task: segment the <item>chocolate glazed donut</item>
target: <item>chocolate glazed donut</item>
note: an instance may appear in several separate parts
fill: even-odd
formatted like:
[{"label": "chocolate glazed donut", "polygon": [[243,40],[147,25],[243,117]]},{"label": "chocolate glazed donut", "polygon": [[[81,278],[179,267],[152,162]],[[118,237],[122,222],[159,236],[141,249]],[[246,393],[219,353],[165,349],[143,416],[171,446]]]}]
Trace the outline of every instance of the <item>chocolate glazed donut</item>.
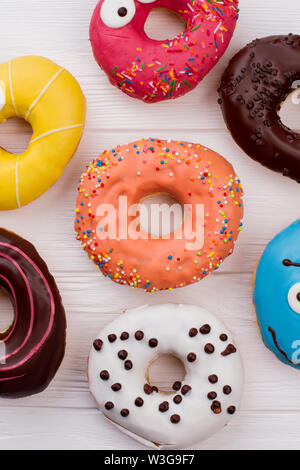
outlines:
[{"label": "chocolate glazed donut", "polygon": [[295,82],[300,79],[300,36],[290,34],[286,36],[274,36],[256,40],[240,51],[231,61],[222,78],[221,85],[219,89],[220,103],[227,126],[238,145],[252,158],[267,167],[300,182],[300,135],[294,132],[283,124],[278,114],[282,104],[295,87]]},{"label": "chocolate glazed donut", "polygon": [[16,398],[35,394],[44,390],[53,378],[63,358],[65,349],[66,321],[64,309],[61,302],[61,298],[54,279],[49,272],[45,263],[31,244],[13,233],[0,228],[0,288],[6,291],[12,301],[15,312],[14,320],[11,326],[4,331],[0,332],[0,397]]}]

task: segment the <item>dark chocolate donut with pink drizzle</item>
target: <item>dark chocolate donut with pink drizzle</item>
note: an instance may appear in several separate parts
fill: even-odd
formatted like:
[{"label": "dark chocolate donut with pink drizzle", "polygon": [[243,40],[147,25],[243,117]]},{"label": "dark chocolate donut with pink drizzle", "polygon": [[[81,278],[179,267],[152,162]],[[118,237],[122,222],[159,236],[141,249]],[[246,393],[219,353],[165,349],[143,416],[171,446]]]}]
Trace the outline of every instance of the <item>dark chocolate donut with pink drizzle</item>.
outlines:
[{"label": "dark chocolate donut with pink drizzle", "polygon": [[65,352],[66,324],[65,313],[57,286],[45,263],[40,257],[33,245],[15,234],[4,229],[0,229],[0,288],[8,294],[12,301],[15,313],[13,323],[5,330],[0,332],[0,397],[17,398],[31,395],[41,392],[47,387],[59,368]]}]

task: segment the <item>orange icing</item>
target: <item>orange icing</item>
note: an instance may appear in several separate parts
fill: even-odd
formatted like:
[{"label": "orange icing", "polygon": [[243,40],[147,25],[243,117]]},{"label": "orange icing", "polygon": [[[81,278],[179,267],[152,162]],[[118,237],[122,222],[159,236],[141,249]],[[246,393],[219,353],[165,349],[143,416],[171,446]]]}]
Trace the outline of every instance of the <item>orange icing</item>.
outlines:
[{"label": "orange icing", "polygon": [[[151,139],[143,140],[117,147],[111,151],[105,151],[87,167],[81,179],[77,201],[75,227],[77,239],[81,241],[83,248],[105,276],[117,283],[152,292],[186,286],[202,279],[219,267],[222,261],[233,252],[235,242],[242,228],[243,206],[243,191],[239,180],[231,164],[218,154],[211,150],[198,144]],[[193,227],[196,227],[194,215],[196,204],[204,204],[204,246],[191,251],[186,249],[186,238],[176,239],[151,238],[139,240],[110,238],[104,240],[97,237],[97,226],[103,217],[96,216],[99,204],[110,204],[117,207],[119,196],[127,196],[128,206],[139,203],[142,199],[155,193],[168,193],[182,205],[193,204]],[[128,224],[132,221],[133,217],[128,217]]]}]

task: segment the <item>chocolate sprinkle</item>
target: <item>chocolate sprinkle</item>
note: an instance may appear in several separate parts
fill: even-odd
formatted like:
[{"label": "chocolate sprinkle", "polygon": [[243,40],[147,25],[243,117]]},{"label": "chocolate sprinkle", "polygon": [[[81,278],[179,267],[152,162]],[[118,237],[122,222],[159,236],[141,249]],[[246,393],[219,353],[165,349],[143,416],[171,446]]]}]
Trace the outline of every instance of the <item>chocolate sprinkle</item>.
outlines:
[{"label": "chocolate sprinkle", "polygon": [[198,330],[195,328],[191,328],[189,332],[189,336],[191,337],[195,337],[198,333]]},{"label": "chocolate sprinkle", "polygon": [[212,376],[211,374],[208,378],[209,382],[213,384],[217,383],[218,381],[218,376],[214,374]]},{"label": "chocolate sprinkle", "polygon": [[145,394],[150,395],[153,393],[153,389],[152,388],[149,384],[145,384],[144,386],[144,390]]},{"label": "chocolate sprinkle", "polygon": [[202,326],[199,331],[200,331],[201,334],[206,335],[210,333],[211,332],[211,328],[210,325],[206,324]]},{"label": "chocolate sprinkle", "polygon": [[209,343],[205,345],[204,350],[207,354],[211,354],[214,353],[215,349],[213,345],[210,343]]},{"label": "chocolate sprinkle", "polygon": [[182,396],[180,395],[176,395],[173,399],[173,400],[175,404],[180,404],[182,401]]},{"label": "chocolate sprinkle", "polygon": [[111,343],[115,342],[117,338],[118,337],[114,334],[110,334],[109,336],[108,334],[108,341]]},{"label": "chocolate sprinkle", "polygon": [[123,332],[120,337],[121,340],[124,341],[129,339],[129,333],[127,332]]},{"label": "chocolate sprinkle", "polygon": [[217,399],[217,393],[213,391],[209,393],[208,394],[207,396],[209,400],[215,400],[216,397]]},{"label": "chocolate sprinkle", "polygon": [[169,403],[166,401],[162,402],[159,406],[159,411],[161,412],[165,412],[169,410]]},{"label": "chocolate sprinkle", "polygon": [[227,385],[223,387],[223,392],[225,395],[229,395],[232,391],[232,388],[228,385]]},{"label": "chocolate sprinkle", "polygon": [[152,348],[156,348],[158,344],[158,340],[154,338],[153,338],[149,340],[149,346]]},{"label": "chocolate sprinkle", "polygon": [[142,407],[144,405],[144,401],[141,397],[137,397],[135,401],[135,405],[138,407]]},{"label": "chocolate sprinkle", "polygon": [[220,414],[222,412],[221,403],[218,401],[214,401],[211,406],[211,410],[215,413],[213,414]]},{"label": "chocolate sprinkle", "polygon": [[118,355],[119,359],[124,360],[127,358],[128,354],[126,350],[122,350],[118,352]]},{"label": "chocolate sprinkle", "polygon": [[221,334],[220,336],[220,340],[224,342],[226,342],[228,340],[228,336],[225,334]]},{"label": "chocolate sprinkle", "polygon": [[139,341],[143,340],[144,336],[144,335],[143,331],[140,331],[140,330],[135,333],[135,338],[138,342]]},{"label": "chocolate sprinkle", "polygon": [[110,376],[109,372],[106,370],[104,370],[100,372],[100,378],[105,381],[109,380]]},{"label": "chocolate sprinkle", "polygon": [[236,352],[237,350],[234,345],[230,344],[229,344],[225,350],[220,354],[223,356],[227,356],[231,354]]},{"label": "chocolate sprinkle", "polygon": [[133,365],[132,361],[129,360],[125,361],[125,362],[124,366],[126,370],[131,370],[133,366]]},{"label": "chocolate sprinkle", "polygon": [[189,353],[187,357],[188,362],[190,362],[191,363],[196,361],[197,357],[195,353]]},{"label": "chocolate sprinkle", "polygon": [[188,393],[192,390],[192,387],[188,385],[184,385],[181,390],[182,395],[186,395]]},{"label": "chocolate sprinkle", "polygon": [[174,424],[175,424],[179,423],[181,418],[180,417],[179,415],[175,414],[170,417],[170,421]]},{"label": "chocolate sprinkle", "polygon": [[114,408],[114,404],[111,402],[107,402],[105,405],[106,410],[110,410]]},{"label": "chocolate sprinkle", "polygon": [[122,409],[120,413],[122,417],[128,417],[128,416],[130,413],[128,409]]},{"label": "chocolate sprinkle", "polygon": [[182,385],[182,383],[178,381],[176,381],[173,385],[173,390],[177,391],[181,389]]},{"label": "chocolate sprinkle", "polygon": [[103,341],[100,339],[96,339],[93,344],[94,349],[97,351],[101,351],[103,345]]},{"label": "chocolate sprinkle", "polygon": [[236,408],[235,406],[231,406],[227,409],[227,413],[231,415],[233,415],[235,413],[236,409]]},{"label": "chocolate sprinkle", "polygon": [[116,383],[112,385],[111,388],[114,392],[119,392],[117,391],[121,390],[122,386],[120,383]]}]

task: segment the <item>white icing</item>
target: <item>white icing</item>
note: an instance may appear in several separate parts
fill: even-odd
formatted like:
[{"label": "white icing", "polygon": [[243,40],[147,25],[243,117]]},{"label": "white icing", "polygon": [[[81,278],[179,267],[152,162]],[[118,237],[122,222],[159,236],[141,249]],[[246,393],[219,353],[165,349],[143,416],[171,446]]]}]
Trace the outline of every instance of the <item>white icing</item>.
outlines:
[{"label": "white icing", "polygon": [[[102,20],[105,25],[111,28],[120,28],[128,24],[133,18],[135,14],[136,10],[134,0],[105,0],[102,5],[101,9],[100,14]],[[127,11],[125,16],[120,16],[118,12],[121,8],[126,9]]]},{"label": "white icing", "polygon": [[[126,312],[105,328],[97,337],[103,341],[102,351],[97,351],[92,347],[89,360],[88,373],[91,392],[95,398],[102,413],[123,432],[151,447],[156,443],[162,448],[179,447],[186,447],[209,437],[228,423],[232,417],[226,410],[231,406],[239,407],[243,386],[243,369],[240,355],[238,351],[227,356],[220,355],[229,344],[234,344],[231,335],[223,324],[211,314],[203,309],[195,306],[165,304],[167,305],[146,306]],[[162,354],[172,354],[182,361],[186,370],[186,375],[182,385],[190,385],[193,389],[183,397],[182,402],[178,405],[173,402],[173,397],[181,391],[169,394],[161,393],[145,394],[146,372],[150,362]],[[214,414],[211,408],[213,400],[208,399],[207,394],[213,391],[217,393],[216,400],[221,403],[222,410],[221,414]],[[126,360],[132,360],[133,368],[127,372],[124,367],[124,362],[118,358],[118,351],[125,349],[128,353]],[[211,325],[211,333],[204,335],[199,333],[199,328],[205,324]],[[215,350],[213,354],[206,354],[203,347],[208,343],[214,344]],[[163,413],[159,411],[159,404],[168,400],[169,410]],[[102,370],[107,370],[110,375],[109,381],[103,381],[99,375]],[[145,337],[140,342],[134,338],[137,330],[143,330]],[[158,339],[158,346],[154,349],[149,347],[148,342],[152,337]],[[192,363],[188,362],[187,355],[192,352],[197,355],[197,360]],[[178,414],[182,419],[176,424],[171,423],[170,418],[174,414]],[[208,377],[214,374],[218,376],[218,381],[215,385],[209,382]],[[117,392],[112,391],[111,386],[116,383],[121,383],[122,389]],[[144,405],[138,408],[134,402],[138,396],[144,400]],[[123,331],[130,333],[129,340],[121,341],[120,336]],[[114,343],[109,343],[107,337],[110,333],[118,336]],[[233,389],[229,395],[224,395],[223,388],[227,384]],[[189,336],[190,328],[198,328],[198,334],[194,337]],[[128,409],[131,413],[125,418],[120,415],[121,409]],[[106,410],[105,405],[109,401],[114,403],[113,410]],[[219,337],[224,333],[229,337],[227,341],[221,341]]]},{"label": "white icing", "polygon": [[300,282],[296,283],[295,283],[290,289],[288,293],[288,302],[291,308],[295,313],[300,314],[300,301],[297,297],[297,296],[300,292]]},{"label": "white icing", "polygon": [[5,83],[2,81],[0,81],[0,111],[2,110],[6,103],[6,98],[5,87]]},{"label": "white icing", "polygon": [[152,3],[158,0],[137,0],[141,3],[145,3],[143,4]]}]

